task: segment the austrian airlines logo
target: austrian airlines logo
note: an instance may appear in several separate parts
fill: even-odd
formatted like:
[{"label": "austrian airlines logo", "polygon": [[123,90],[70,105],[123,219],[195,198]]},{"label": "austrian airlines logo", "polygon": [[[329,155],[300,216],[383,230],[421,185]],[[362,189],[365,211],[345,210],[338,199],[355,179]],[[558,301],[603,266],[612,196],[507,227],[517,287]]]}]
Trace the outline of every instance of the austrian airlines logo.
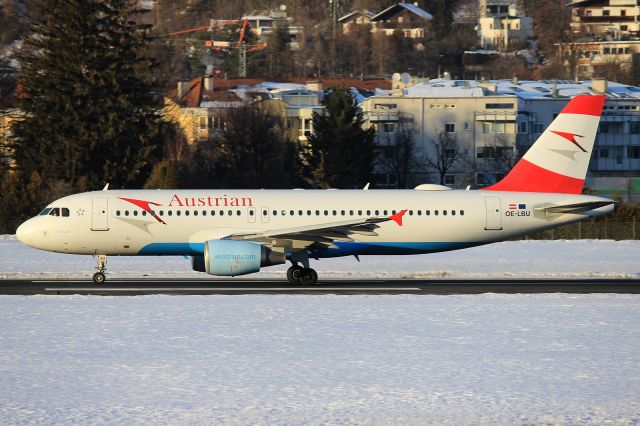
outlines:
[{"label": "austrian airlines logo", "polygon": [[148,213],[153,217],[159,222],[166,225],[166,223],[151,209],[150,205],[157,206],[161,206],[161,204],[147,201],[127,198],[119,197],[121,199],[135,205]]},{"label": "austrian airlines logo", "polygon": [[586,153],[589,152],[583,148],[576,140],[575,138],[578,137],[583,138],[584,136],[576,134],[565,132],[555,131],[551,131],[551,132],[556,134],[567,140],[575,145],[582,151]]}]

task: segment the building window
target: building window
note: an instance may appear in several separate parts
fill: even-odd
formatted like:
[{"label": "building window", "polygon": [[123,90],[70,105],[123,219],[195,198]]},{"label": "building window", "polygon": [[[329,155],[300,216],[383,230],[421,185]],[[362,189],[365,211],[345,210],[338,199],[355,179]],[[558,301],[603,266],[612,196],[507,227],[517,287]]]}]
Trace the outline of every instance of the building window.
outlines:
[{"label": "building window", "polygon": [[470,130],[470,126],[468,122],[465,122],[464,125],[464,129],[465,131],[469,131]]},{"label": "building window", "polygon": [[486,184],[485,177],[484,173],[480,172],[479,172],[477,173],[476,174],[476,184],[479,185],[484,185]]},{"label": "building window", "polygon": [[388,133],[394,133],[395,131],[396,124],[394,123],[388,123],[384,122],[382,126],[383,128],[383,132]]},{"label": "building window", "polygon": [[514,108],[514,104],[512,103],[487,103],[486,105],[486,109],[512,109]]},{"label": "building window", "polygon": [[634,134],[640,134],[640,122],[631,122],[629,125],[629,133]]},{"label": "building window", "polygon": [[202,117],[199,117],[199,127],[201,130],[205,130],[208,129],[208,117],[204,116],[200,116]]},{"label": "building window", "polygon": [[608,10],[603,10],[603,16],[610,16],[610,11]]},{"label": "building window", "polygon": [[544,125],[541,123],[535,123],[534,128],[535,132],[533,133],[539,134],[543,133],[544,129]]},{"label": "building window", "polygon": [[528,129],[527,122],[518,122],[518,133],[522,134],[526,134]]},{"label": "building window", "polygon": [[455,183],[455,175],[449,174],[448,174],[444,176],[444,181],[445,185],[454,185]]},{"label": "building window", "polygon": [[448,133],[455,133],[455,123],[445,123],[445,132]]},{"label": "building window", "polygon": [[506,123],[505,121],[495,121],[491,122],[483,122],[483,133],[487,134],[492,133],[505,133]]},{"label": "building window", "polygon": [[602,147],[598,148],[598,158],[609,158],[609,149],[607,148]]},{"label": "building window", "polygon": [[628,146],[627,149],[627,157],[631,159],[640,159],[640,146]]},{"label": "building window", "polygon": [[626,10],[624,9],[623,8],[620,12],[620,16],[626,16]]}]

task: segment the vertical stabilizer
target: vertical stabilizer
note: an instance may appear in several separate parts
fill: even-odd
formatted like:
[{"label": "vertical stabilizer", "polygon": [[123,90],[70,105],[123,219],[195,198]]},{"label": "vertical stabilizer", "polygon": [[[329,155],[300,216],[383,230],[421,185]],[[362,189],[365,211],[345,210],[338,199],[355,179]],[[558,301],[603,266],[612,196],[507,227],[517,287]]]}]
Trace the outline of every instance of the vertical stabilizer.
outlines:
[{"label": "vertical stabilizer", "polygon": [[580,95],[574,97],[510,172],[501,181],[483,190],[496,191],[540,192],[581,194],[583,187],[606,95]]}]

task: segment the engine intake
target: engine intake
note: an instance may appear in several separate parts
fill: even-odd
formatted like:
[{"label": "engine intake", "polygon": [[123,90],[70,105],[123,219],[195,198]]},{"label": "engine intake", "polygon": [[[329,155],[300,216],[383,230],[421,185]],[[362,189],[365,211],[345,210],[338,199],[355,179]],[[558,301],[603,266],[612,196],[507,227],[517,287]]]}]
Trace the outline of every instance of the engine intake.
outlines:
[{"label": "engine intake", "polygon": [[205,242],[204,247],[204,256],[196,256],[192,257],[192,266],[194,270],[209,273],[207,274],[222,276],[236,276],[258,272],[261,267],[282,264],[286,263],[286,256],[284,252],[275,252],[268,247],[262,244],[250,241],[220,240],[210,240]]}]

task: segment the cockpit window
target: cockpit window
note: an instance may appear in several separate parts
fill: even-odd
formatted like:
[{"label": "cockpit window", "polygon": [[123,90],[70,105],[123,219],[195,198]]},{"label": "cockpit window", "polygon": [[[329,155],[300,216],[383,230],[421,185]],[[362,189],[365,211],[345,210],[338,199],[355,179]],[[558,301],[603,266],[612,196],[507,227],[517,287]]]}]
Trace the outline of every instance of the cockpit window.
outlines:
[{"label": "cockpit window", "polygon": [[69,217],[70,213],[68,208],[61,208],[61,215],[64,217]]},{"label": "cockpit window", "polygon": [[49,214],[49,215],[54,216],[60,216],[60,209],[58,208],[52,208]]},{"label": "cockpit window", "polygon": [[46,208],[38,215],[48,215],[52,209],[53,208]]}]

